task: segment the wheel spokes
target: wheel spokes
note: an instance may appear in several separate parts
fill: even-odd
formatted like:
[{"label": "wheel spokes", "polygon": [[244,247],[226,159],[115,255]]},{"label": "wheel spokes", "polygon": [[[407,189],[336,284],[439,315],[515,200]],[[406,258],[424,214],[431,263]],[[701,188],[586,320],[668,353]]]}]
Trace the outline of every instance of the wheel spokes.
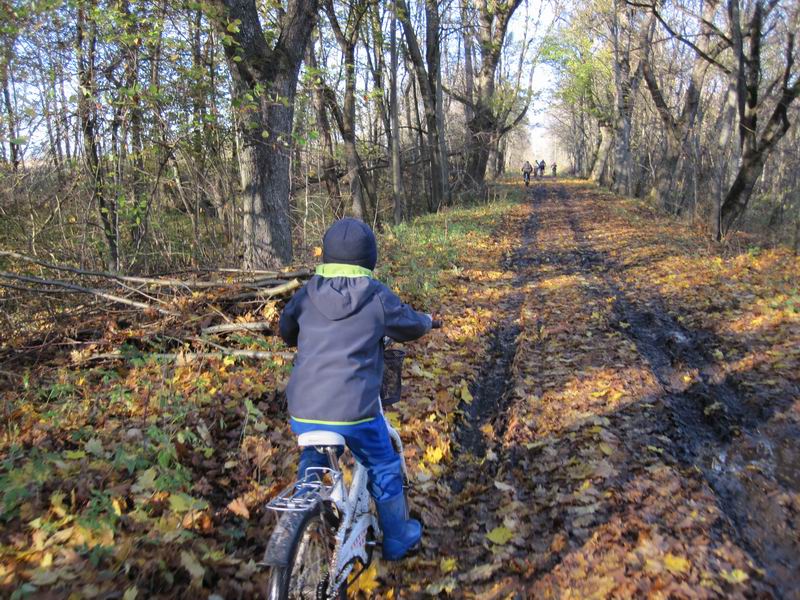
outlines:
[{"label": "wheel spokes", "polygon": [[319,590],[327,588],[329,576],[329,566],[332,553],[328,540],[327,532],[321,518],[315,520],[305,531],[297,552],[295,564],[289,585],[289,597],[301,599],[316,599]]}]

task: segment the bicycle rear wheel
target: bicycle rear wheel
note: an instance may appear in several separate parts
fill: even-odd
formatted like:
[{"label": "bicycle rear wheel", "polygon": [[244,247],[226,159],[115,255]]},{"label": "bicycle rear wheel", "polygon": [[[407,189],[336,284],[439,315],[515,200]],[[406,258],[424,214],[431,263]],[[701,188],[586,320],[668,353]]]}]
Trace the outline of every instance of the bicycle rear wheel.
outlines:
[{"label": "bicycle rear wheel", "polygon": [[[281,518],[284,531],[283,543],[288,544],[287,552],[288,560],[285,565],[272,565],[269,587],[269,600],[325,600],[331,574],[329,568],[335,545],[335,534],[338,524],[338,518],[329,507],[320,503],[316,507],[302,513],[287,513]],[[345,586],[341,586],[335,598],[346,600]]]}]

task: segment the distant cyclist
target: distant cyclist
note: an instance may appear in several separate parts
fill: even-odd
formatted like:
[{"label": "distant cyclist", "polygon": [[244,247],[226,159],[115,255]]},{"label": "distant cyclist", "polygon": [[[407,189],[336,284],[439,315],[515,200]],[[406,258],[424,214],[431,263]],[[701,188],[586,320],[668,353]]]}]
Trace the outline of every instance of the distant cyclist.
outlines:
[{"label": "distant cyclist", "polygon": [[523,177],[524,181],[526,187],[529,186],[531,174],[534,169],[530,162],[526,160],[522,168]]},{"label": "distant cyclist", "polygon": [[544,160],[542,159],[538,164],[539,172],[540,175],[543,179],[545,175],[545,169],[546,165]]},{"label": "distant cyclist", "polygon": [[555,178],[557,177],[557,164],[554,162],[551,167],[552,171],[552,177]]}]

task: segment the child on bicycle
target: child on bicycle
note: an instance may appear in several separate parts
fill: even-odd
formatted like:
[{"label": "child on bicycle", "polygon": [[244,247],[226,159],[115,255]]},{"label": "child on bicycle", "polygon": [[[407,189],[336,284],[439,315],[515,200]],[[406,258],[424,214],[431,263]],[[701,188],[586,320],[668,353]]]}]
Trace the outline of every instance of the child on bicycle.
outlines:
[{"label": "child on bicycle", "polygon": [[[379,397],[382,380],[384,335],[399,341],[409,341],[425,335],[433,325],[432,316],[412,310],[384,285],[371,276],[377,261],[377,247],[374,235],[368,224],[346,217],[334,223],[323,237],[323,261],[307,284],[295,294],[286,306],[280,318],[280,334],[287,344],[298,348],[293,370],[286,390],[292,430],[296,435],[315,430],[329,430],[343,435],[348,447],[368,472],[369,490],[375,501],[383,537],[383,558],[398,561],[421,540],[421,523],[407,517],[401,462],[390,440]],[[329,466],[327,457],[307,446],[302,452],[298,469],[299,478],[304,478],[307,468]]]},{"label": "child on bicycle", "polygon": [[527,159],[522,168],[523,177],[525,185],[529,185],[531,173],[533,171],[533,167]]}]

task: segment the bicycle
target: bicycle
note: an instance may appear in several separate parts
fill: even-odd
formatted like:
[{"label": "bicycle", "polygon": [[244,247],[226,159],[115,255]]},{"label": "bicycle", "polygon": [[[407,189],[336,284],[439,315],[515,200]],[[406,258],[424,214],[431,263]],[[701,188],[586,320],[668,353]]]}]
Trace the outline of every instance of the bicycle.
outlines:
[{"label": "bicycle", "polygon": [[[339,433],[321,430],[304,433],[298,436],[298,444],[302,447],[311,446],[328,457],[330,467],[310,467],[303,478],[286,488],[266,506],[282,514],[268,542],[262,564],[271,568],[268,599],[283,600],[288,598],[345,599],[348,586],[370,566],[375,548],[379,545],[381,533],[367,487],[367,469],[353,457],[354,465],[350,486],[346,484],[340,461],[341,448],[345,447],[345,439]],[[389,378],[391,390],[386,393],[387,377],[384,378],[383,403],[400,400],[400,376],[404,352],[395,350],[393,355],[386,350],[387,368],[392,360]],[[405,494],[408,489],[408,477],[400,435],[386,418],[387,428],[394,447],[400,456]],[[441,322],[434,320],[433,328],[441,328]],[[360,568],[351,579],[351,574],[358,564]]]},{"label": "bicycle", "polygon": [[527,172],[523,171],[523,175],[524,183],[525,187],[528,187],[530,184],[530,172]]}]

